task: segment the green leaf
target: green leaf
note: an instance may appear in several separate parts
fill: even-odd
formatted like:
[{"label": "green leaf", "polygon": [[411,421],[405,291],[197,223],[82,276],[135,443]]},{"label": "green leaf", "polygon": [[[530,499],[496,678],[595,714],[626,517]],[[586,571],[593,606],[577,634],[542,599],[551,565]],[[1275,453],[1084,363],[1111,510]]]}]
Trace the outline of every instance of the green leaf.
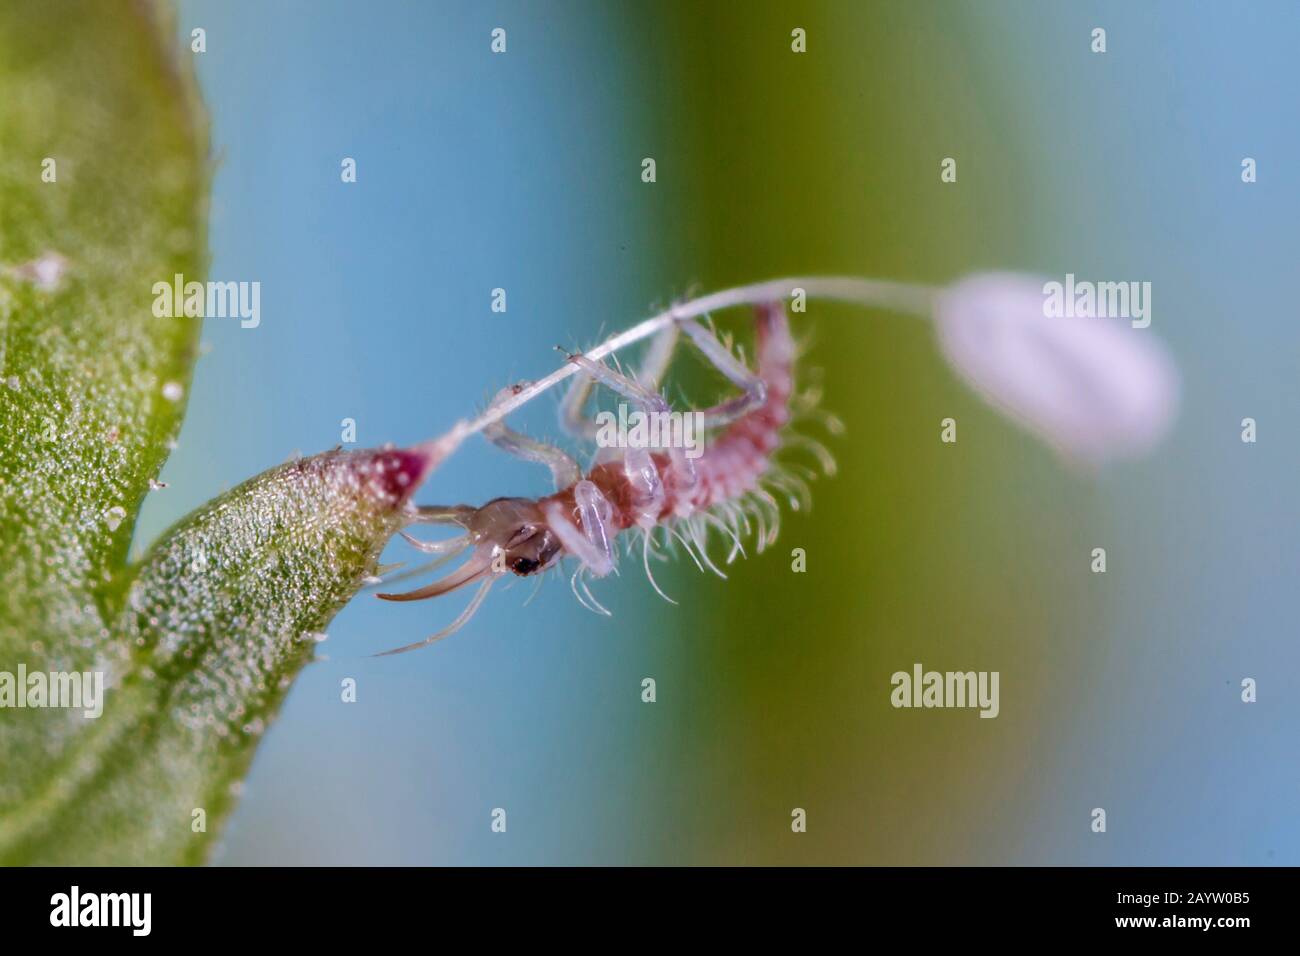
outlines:
[{"label": "green leaf", "polygon": [[[204,255],[204,207],[207,187],[206,122],[197,108],[191,79],[146,5],[17,0],[0,6],[0,382],[0,669],[87,670],[103,655],[135,512],[164,461],[168,439],[180,428],[181,405],[163,395],[168,382],[185,389],[199,329],[194,320],[164,320],[152,316],[151,282],[174,273],[198,274]],[[0,710],[0,819],[31,794],[67,759],[82,723],[51,712]],[[44,256],[59,256],[66,270],[52,289],[32,280],[33,264]]]},{"label": "green leaf", "polygon": [[[282,466],[247,482],[178,524],[133,568],[125,559],[138,509],[179,427],[199,330],[197,319],[154,317],[152,285],[177,275],[203,280],[209,164],[206,119],[198,103],[189,57],[161,5],[90,0],[5,0],[0,10],[0,686],[0,863],[177,863],[203,860],[263,732],[330,617],[356,592],[401,519],[401,508],[428,465],[427,455],[411,452],[334,452]],[[19,672],[103,675],[106,685],[99,717],[79,709],[13,706],[34,700],[16,679]]]},{"label": "green leaf", "polygon": [[330,619],[374,571],[380,550],[404,520],[402,505],[425,471],[429,458],[414,451],[330,452],[272,469],[218,498],[171,530],[143,559],[117,623],[115,639],[120,650],[102,716],[81,734],[71,758],[36,796],[0,823],[0,856],[10,862],[135,864],[202,861],[220,821],[228,813],[257,743]]}]

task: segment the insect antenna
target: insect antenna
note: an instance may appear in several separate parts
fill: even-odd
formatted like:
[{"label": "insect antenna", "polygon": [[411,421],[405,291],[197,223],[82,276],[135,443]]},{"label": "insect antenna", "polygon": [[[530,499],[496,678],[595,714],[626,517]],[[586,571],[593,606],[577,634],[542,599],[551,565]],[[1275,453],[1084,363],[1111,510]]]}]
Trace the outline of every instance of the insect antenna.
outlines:
[{"label": "insect antenna", "polygon": [[425,523],[436,524],[455,524],[463,526],[466,520],[473,516],[475,509],[464,505],[456,506],[420,506],[412,509],[407,518],[409,524]]},{"label": "insect antenna", "polygon": [[376,594],[380,599],[403,602],[420,600],[448,593],[476,580],[480,577],[491,572],[491,552],[482,550],[460,567],[447,575],[423,587],[409,592]]},{"label": "insect antenna", "polygon": [[421,552],[428,554],[455,556],[468,547],[470,540],[469,535],[461,535],[453,538],[435,542],[424,541],[413,536],[404,531],[400,531],[399,535],[406,541]]},{"label": "insect antenna", "polygon": [[408,652],[431,644],[454,633],[463,627],[474,615],[482,604],[497,577],[489,575],[482,582],[479,588],[470,602],[457,618],[447,627],[426,639],[387,651],[372,655],[376,657],[390,656]]},{"label": "insect antenna", "polygon": [[[368,585],[369,589],[389,585],[423,575],[444,565],[455,559],[459,555],[459,551],[454,553],[444,554],[432,560],[397,573],[386,576],[382,573]],[[392,565],[388,566],[388,570],[395,571],[403,566],[403,562]]]}]

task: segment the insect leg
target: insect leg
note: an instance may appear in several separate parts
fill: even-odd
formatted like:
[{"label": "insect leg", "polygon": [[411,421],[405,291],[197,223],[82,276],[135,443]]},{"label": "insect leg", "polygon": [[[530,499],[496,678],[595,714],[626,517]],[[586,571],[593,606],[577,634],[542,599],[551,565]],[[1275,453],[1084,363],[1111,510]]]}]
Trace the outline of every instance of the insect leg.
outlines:
[{"label": "insect leg", "polygon": [[594,440],[598,430],[597,424],[585,414],[584,409],[593,384],[592,379],[584,374],[573,375],[573,382],[566,392],[559,409],[560,426],[569,434],[575,437],[588,440]]},{"label": "insect leg", "polygon": [[[593,380],[609,388],[626,399],[650,419],[659,417],[660,422],[667,418],[670,409],[669,404],[658,391],[609,367],[602,362],[594,361],[580,354],[568,354],[568,360]],[[686,456],[683,448],[674,446],[666,449],[678,484],[684,487],[691,487],[697,482],[693,460]]]},{"label": "insect leg", "polygon": [[708,361],[730,381],[744,391],[742,395],[701,411],[706,429],[725,425],[762,406],[766,400],[767,388],[763,379],[738,359],[704,326],[695,319],[680,322],[682,329]]},{"label": "insect leg", "polygon": [[669,325],[654,337],[640,366],[637,371],[636,379],[649,389],[658,389],[670,363],[679,337],[677,325]]},{"label": "insect leg", "polygon": [[544,516],[552,532],[558,537],[566,552],[575,557],[597,577],[603,577],[613,570],[613,546],[609,533],[611,510],[609,503],[592,482],[583,480],[576,485],[574,497],[582,527],[575,525],[563,506],[553,500],[545,507]]},{"label": "insect leg", "polygon": [[[594,441],[599,426],[583,411],[595,380],[589,374],[578,374],[574,379],[561,404],[559,414],[561,427],[568,433],[576,437]],[[657,389],[669,365],[679,334],[676,326],[668,326],[655,336],[636,374],[636,381],[649,390]]]},{"label": "insect leg", "polygon": [[[581,471],[575,460],[560,448],[530,438],[505,426],[501,420],[484,427],[483,434],[493,444],[511,454],[528,461],[545,465],[550,469],[557,490],[570,487],[581,478]],[[500,391],[493,400],[494,404],[517,393],[517,387],[509,387]]]}]

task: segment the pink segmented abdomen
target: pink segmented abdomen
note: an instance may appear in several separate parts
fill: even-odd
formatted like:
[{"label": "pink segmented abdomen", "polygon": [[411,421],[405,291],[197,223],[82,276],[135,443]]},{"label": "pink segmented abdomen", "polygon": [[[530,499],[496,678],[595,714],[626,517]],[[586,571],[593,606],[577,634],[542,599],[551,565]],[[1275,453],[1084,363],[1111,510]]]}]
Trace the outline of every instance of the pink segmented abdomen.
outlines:
[{"label": "pink segmented abdomen", "polygon": [[768,469],[770,456],[780,446],[780,433],[790,419],[789,403],[793,390],[793,365],[795,349],[783,304],[778,302],[757,307],[756,328],[757,372],[767,388],[764,404],[734,422],[706,447],[705,454],[696,462],[697,486],[689,492],[692,506],[697,509],[707,508],[724,501],[737,498],[757,487],[759,479]]},{"label": "pink segmented abdomen", "polygon": [[[683,517],[727,500],[738,498],[756,487],[780,441],[780,432],[789,420],[789,402],[793,389],[793,362],[795,350],[783,304],[775,303],[756,308],[756,340],[757,370],[767,389],[764,403],[729,426],[705,447],[703,455],[694,462],[696,478],[693,485],[686,484],[684,477],[675,474],[669,454],[657,451],[651,458],[663,481],[663,496],[658,517],[660,524],[674,516]],[[609,460],[594,466],[584,479],[593,483],[611,507],[612,532],[620,532],[635,526],[644,514],[644,503],[637,500],[640,493],[628,480],[622,460]],[[542,499],[540,504],[556,501],[581,525],[574,498],[574,486]]]}]

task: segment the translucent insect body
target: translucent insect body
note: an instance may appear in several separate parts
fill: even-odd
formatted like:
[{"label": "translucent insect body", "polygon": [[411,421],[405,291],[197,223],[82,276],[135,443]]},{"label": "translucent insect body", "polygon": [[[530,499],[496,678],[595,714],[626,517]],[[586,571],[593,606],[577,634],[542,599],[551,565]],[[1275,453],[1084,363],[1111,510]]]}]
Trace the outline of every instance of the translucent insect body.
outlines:
[{"label": "translucent insect body", "polygon": [[[567,355],[578,374],[561,407],[561,422],[575,436],[594,441],[598,427],[582,413],[593,384],[603,385],[647,417],[670,412],[658,388],[682,334],[741,394],[698,413],[713,437],[696,458],[680,447],[603,447],[586,475],[567,452],[512,431],[499,418],[482,429],[485,437],[509,453],[550,468],[557,491],[541,499],[499,498],[480,506],[416,508],[411,522],[459,526],[464,533],[445,541],[427,542],[402,534],[416,549],[437,556],[436,564],[470,553],[464,563],[446,576],[410,592],[378,595],[386,600],[409,601],[435,597],[476,582],[479,587],[464,611],[446,628],[427,639],[386,653],[399,653],[427,645],[458,630],[474,615],[495,582],[508,574],[523,577],[545,574],[569,557],[577,563],[569,579],[576,598],[589,609],[608,615],[589,589],[588,578],[602,578],[615,569],[620,535],[631,553],[637,549],[650,582],[664,599],[650,566],[679,543],[699,567],[726,576],[707,551],[711,530],[720,534],[728,546],[727,563],[744,554],[744,540],[754,536],[758,551],[775,541],[781,514],[774,492],[787,497],[795,510],[808,504],[811,469],[799,464],[776,465],[772,456],[793,438],[813,453],[828,475],[835,467],[824,445],[804,436],[791,436],[787,427],[796,413],[816,413],[832,433],[841,429],[837,419],[816,410],[816,393],[794,394],[795,349],[782,302],[769,302],[756,307],[756,369],[751,369],[694,317],[672,322],[657,333],[635,378],[581,354]],[[527,386],[503,389],[493,404],[507,403]]]},{"label": "translucent insect body", "polygon": [[[464,564],[444,578],[405,594],[381,594],[388,600],[420,600],[478,582],[478,589],[464,611],[445,630],[393,654],[429,644],[463,627],[501,576],[541,576],[568,557],[577,563],[570,579],[573,592],[589,609],[606,614],[587,584],[615,570],[620,535],[630,553],[637,548],[652,585],[651,562],[680,545],[700,568],[725,576],[706,548],[712,531],[729,544],[728,563],[744,552],[744,541],[753,536],[759,551],[774,541],[781,516],[774,492],[787,497],[793,509],[806,506],[812,469],[772,458],[781,447],[798,446],[810,452],[828,475],[835,466],[823,445],[790,429],[793,417],[817,415],[833,434],[842,426],[816,407],[816,393],[794,393],[794,349],[782,301],[817,297],[918,316],[931,321],[942,354],[976,393],[1076,466],[1094,471],[1113,460],[1142,456],[1162,439],[1176,417],[1179,387],[1176,367],[1163,347],[1142,329],[1095,317],[1053,317],[1044,306],[1047,285],[1039,278],[1009,273],[972,275],[944,288],[853,277],[813,277],[778,279],[716,292],[673,307],[613,336],[586,354],[569,355],[566,365],[537,381],[504,389],[483,413],[419,448],[426,460],[439,464],[468,436],[479,433],[514,455],[550,467],[557,491],[541,499],[501,498],[479,507],[427,507],[413,510],[410,521],[457,526],[464,532],[446,541],[425,542],[403,535],[438,564],[470,552]],[[645,418],[670,413],[658,387],[682,335],[739,390],[738,396],[694,414],[713,437],[702,450],[607,440],[582,411],[594,383],[610,389]],[[566,452],[511,431],[504,417],[570,376],[575,380],[562,406],[562,421],[571,432],[603,446],[586,475]],[[756,307],[756,367],[752,370],[697,319],[742,304]],[[647,338],[652,341],[638,376],[630,377],[604,363],[604,357]]]}]

